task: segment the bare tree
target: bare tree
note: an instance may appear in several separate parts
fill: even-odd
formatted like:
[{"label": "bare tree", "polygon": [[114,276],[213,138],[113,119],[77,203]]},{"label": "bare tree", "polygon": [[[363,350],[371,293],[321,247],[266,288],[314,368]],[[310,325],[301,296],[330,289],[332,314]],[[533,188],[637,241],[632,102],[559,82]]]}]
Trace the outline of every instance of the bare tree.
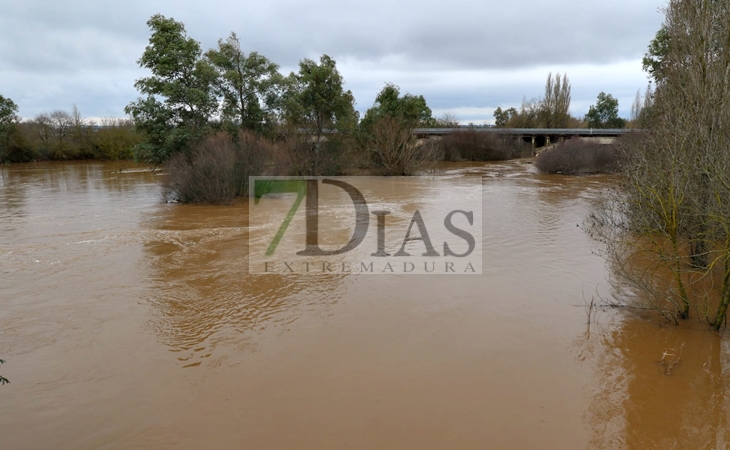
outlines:
[{"label": "bare tree", "polygon": [[459,121],[457,116],[453,114],[445,112],[437,119],[435,125],[441,128],[457,128],[460,126]]},{"label": "bare tree", "polygon": [[509,119],[506,125],[512,128],[534,128],[539,126],[541,107],[541,101],[537,99],[528,100],[523,98],[522,104],[518,112]]},{"label": "bare tree", "polygon": [[54,140],[54,130],[52,120],[48,113],[42,113],[38,115],[30,122],[35,136],[43,146],[50,147]]},{"label": "bare tree", "polygon": [[662,81],[654,94],[645,96],[645,102],[652,102],[651,135],[625,143],[619,150],[621,170],[624,176],[621,188],[608,197],[593,218],[593,231],[607,243],[606,254],[614,269],[620,286],[636,294],[670,320],[689,317],[693,310],[717,330],[723,325],[730,302],[730,27],[730,9],[725,2],[699,2],[691,0],[671,0],[665,10],[665,28],[668,35],[667,51],[662,60]]},{"label": "bare tree", "polygon": [[406,125],[397,117],[385,116],[375,121],[372,125],[370,134],[366,142],[367,149],[371,156],[372,163],[382,174],[399,176],[412,174],[425,163],[439,159],[436,154],[437,147],[428,143],[420,145],[410,127]]},{"label": "bare tree", "polygon": [[58,145],[62,146],[64,139],[69,135],[74,123],[74,119],[72,115],[65,111],[59,110],[54,110],[49,116]]},{"label": "bare tree", "polygon": [[553,74],[549,72],[545,87],[545,96],[541,101],[540,107],[541,125],[547,128],[559,128],[567,126],[569,118],[569,110],[571,99],[571,86],[566,74],[561,78],[558,72],[553,79]]},{"label": "bare tree", "polygon": [[630,116],[630,121],[635,125],[638,121],[640,117],[642,106],[642,102],[641,95],[639,90],[637,90],[634,101],[632,104]]}]

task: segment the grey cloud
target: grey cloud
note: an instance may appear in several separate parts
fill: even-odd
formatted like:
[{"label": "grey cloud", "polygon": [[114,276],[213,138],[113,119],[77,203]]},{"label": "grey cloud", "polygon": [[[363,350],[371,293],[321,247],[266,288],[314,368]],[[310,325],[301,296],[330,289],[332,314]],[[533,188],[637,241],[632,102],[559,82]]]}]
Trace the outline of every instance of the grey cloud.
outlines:
[{"label": "grey cloud", "polygon": [[[571,67],[577,65],[608,65],[627,60],[638,61],[662,20],[654,1],[580,2],[576,0],[491,2],[465,1],[450,4],[433,0],[413,2],[315,0],[307,2],[282,0],[237,3],[219,0],[204,3],[186,4],[181,2],[132,0],[112,4],[82,0],[59,2],[32,0],[21,2],[0,1],[0,30],[0,90],[20,105],[22,114],[31,115],[43,110],[67,107],[68,102],[87,105],[81,112],[92,116],[120,115],[124,106],[135,98],[134,80],[145,74],[136,64],[150,36],[145,22],[156,12],[183,22],[190,36],[200,41],[205,50],[235,30],[247,51],[257,50],[287,70],[294,69],[300,59],[328,53],[335,58],[358,101],[358,108],[365,110],[385,82],[394,82],[415,94],[423,94],[434,109],[504,105],[509,95],[518,104],[523,95],[539,96],[543,79],[525,84],[508,85],[487,79],[465,83],[458,78],[464,70],[482,73],[497,70],[518,74],[539,67]],[[617,89],[622,80],[609,81],[604,90]]]}]

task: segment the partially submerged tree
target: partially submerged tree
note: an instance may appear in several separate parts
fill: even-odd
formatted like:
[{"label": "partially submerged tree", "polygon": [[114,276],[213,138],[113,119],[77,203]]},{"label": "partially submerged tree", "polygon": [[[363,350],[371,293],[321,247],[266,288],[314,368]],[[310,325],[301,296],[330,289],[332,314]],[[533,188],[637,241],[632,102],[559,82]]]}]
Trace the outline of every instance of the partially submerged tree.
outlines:
[{"label": "partially submerged tree", "polygon": [[420,126],[425,127],[432,127],[437,125],[437,121],[433,118],[431,109],[427,105],[425,98],[421,95],[416,96],[409,93],[401,95],[399,86],[389,82],[377,95],[373,106],[367,110],[363,119],[360,124],[361,131],[360,145],[364,147],[369,155],[371,164],[385,175],[411,175],[422,163],[433,159],[434,145],[419,145],[418,141],[413,133],[413,129]]},{"label": "partially submerged tree", "polygon": [[689,317],[693,311],[717,330],[724,324],[730,299],[730,101],[730,9],[724,1],[669,0],[664,25],[666,43],[659,66],[648,68],[656,78],[658,73],[661,80],[653,97],[654,101],[649,135],[619,147],[621,170],[624,176],[620,189],[610,196],[596,214],[593,231],[608,244],[606,254],[617,276],[618,285],[627,288],[671,321]]},{"label": "partially submerged tree", "polygon": [[128,119],[108,118],[101,118],[101,128],[96,131],[94,140],[99,156],[106,159],[115,160],[130,159],[134,157],[133,152],[133,148],[140,143],[141,139],[139,135],[135,130],[132,121]]},{"label": "partially submerged tree", "polygon": [[74,118],[70,113],[62,110],[56,110],[49,113],[46,112],[39,114],[31,121],[28,124],[33,131],[33,138],[37,142],[39,153],[46,159],[50,159],[61,160],[88,157],[89,153],[75,147],[70,141],[73,132]]},{"label": "partially submerged tree", "polygon": [[407,126],[398,118],[391,116],[384,116],[375,120],[370,126],[364,145],[369,155],[372,165],[378,173],[388,176],[404,176],[411,175],[419,169],[425,163],[441,159],[438,147],[432,142],[419,143],[411,128]]},{"label": "partially submerged tree", "polygon": [[309,59],[300,60],[298,73],[292,73],[286,81],[287,85],[282,104],[284,117],[289,129],[285,144],[295,163],[293,173],[300,175],[335,175],[339,174],[342,161],[349,146],[347,142],[358,122],[358,114],[354,107],[355,101],[351,91],[344,89],[344,80],[337,69],[335,60],[327,55],[322,55],[319,63]]},{"label": "partially submerged tree", "polygon": [[187,36],[183,24],[158,13],[149,19],[147,24],[152,32],[148,45],[138,63],[152,72],[152,76],[137,80],[135,86],[143,97],[127,106],[125,112],[131,115],[138,130],[145,134],[147,140],[136,147],[138,158],[153,164],[159,164],[174,153],[188,149],[191,144],[199,140],[207,129],[210,117],[216,112],[218,105],[214,90],[217,73],[210,63],[201,57],[201,48],[198,42]]}]

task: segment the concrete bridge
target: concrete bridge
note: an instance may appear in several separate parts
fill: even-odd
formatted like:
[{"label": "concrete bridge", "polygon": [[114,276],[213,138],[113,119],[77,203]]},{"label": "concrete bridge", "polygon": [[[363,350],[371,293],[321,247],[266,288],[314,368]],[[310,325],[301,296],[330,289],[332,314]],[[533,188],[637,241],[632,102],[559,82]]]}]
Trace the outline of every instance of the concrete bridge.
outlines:
[{"label": "concrete bridge", "polygon": [[413,132],[420,138],[426,138],[451,134],[466,131],[473,131],[481,133],[491,133],[501,135],[514,136],[532,144],[533,149],[548,146],[553,143],[574,137],[579,137],[587,139],[595,140],[601,143],[611,143],[620,135],[645,131],[637,129],[596,129],[574,128],[507,128],[485,127],[475,127],[466,126],[457,128],[416,128]]}]

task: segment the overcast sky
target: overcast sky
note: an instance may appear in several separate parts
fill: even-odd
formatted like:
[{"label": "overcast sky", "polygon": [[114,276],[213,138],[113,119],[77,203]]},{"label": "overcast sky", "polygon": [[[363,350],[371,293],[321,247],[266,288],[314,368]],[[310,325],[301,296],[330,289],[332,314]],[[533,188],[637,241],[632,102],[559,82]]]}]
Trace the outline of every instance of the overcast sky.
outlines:
[{"label": "overcast sky", "polygon": [[312,1],[270,0],[264,2],[216,0],[188,4],[178,1],[129,0],[110,2],[83,0],[0,0],[0,94],[15,101],[23,118],[57,109],[70,110],[75,103],[84,117],[122,117],[124,106],[138,97],[133,81],[149,74],[136,64],[151,36],[145,22],[156,12],[184,23],[189,36],[201,42],[204,52],[233,31],[240,37],[244,51],[258,51],[281,66],[281,71],[288,75],[302,58],[318,59],[323,52],[334,58],[362,113],[373,104],[375,95],[388,81],[399,85],[402,91],[424,96],[436,117],[444,113],[455,114],[462,123],[492,121],[495,107],[519,107],[523,99],[541,96],[548,72],[567,72],[572,85],[571,114],[582,117],[602,90],[619,99],[621,115],[626,118],[637,89],[644,90],[648,81],[641,69],[641,58],[662,21],[663,0],[616,0],[609,2],[563,0],[455,1],[352,1],[316,0]]}]

